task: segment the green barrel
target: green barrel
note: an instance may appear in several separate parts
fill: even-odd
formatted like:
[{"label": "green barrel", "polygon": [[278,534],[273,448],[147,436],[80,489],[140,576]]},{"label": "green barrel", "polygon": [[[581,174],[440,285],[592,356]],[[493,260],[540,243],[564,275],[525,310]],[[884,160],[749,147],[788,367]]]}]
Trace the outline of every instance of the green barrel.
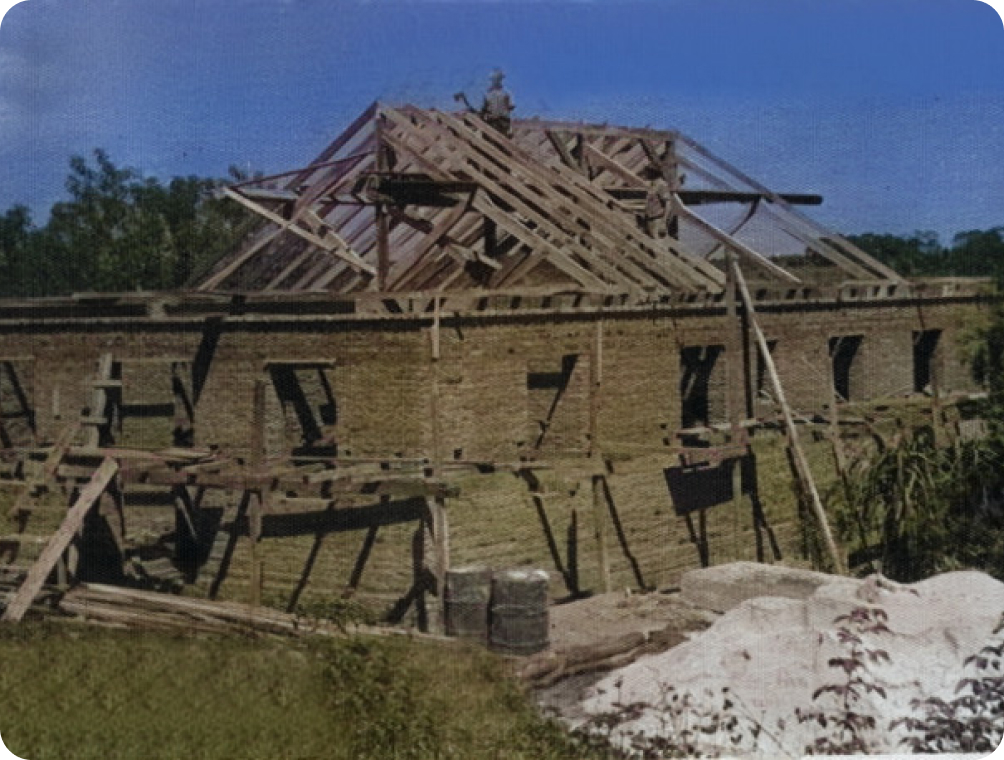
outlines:
[{"label": "green barrel", "polygon": [[502,654],[527,655],[546,650],[549,644],[548,591],[548,574],[542,570],[509,570],[495,574],[492,580],[490,639],[491,647]]},{"label": "green barrel", "polygon": [[488,631],[489,607],[492,569],[482,566],[470,566],[448,570],[446,574],[445,591],[445,626],[447,635],[487,643]]}]

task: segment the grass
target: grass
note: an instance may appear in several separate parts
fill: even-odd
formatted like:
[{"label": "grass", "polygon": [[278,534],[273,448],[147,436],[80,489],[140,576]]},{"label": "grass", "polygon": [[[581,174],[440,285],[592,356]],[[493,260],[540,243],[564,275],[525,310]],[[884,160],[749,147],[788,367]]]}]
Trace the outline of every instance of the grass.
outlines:
[{"label": "grass", "polygon": [[496,760],[569,760],[587,757],[558,726],[539,717],[516,683],[506,676],[501,661],[489,653],[469,647],[397,639],[279,640],[269,638],[209,637],[118,631],[65,624],[34,622],[0,630],[0,733],[9,751],[28,760],[106,758],[266,759],[385,760],[491,759]]}]

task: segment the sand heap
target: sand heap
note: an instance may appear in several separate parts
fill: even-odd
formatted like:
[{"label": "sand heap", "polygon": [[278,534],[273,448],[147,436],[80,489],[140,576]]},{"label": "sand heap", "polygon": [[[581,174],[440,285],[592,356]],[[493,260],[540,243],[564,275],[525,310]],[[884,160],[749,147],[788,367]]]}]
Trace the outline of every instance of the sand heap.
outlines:
[{"label": "sand heap", "polygon": [[[859,704],[861,711],[876,716],[877,730],[871,735],[877,751],[892,752],[899,740],[886,729],[892,719],[911,714],[910,700],[934,696],[952,700],[959,680],[972,671],[965,671],[963,660],[990,642],[1004,607],[1004,584],[983,573],[970,571],[948,573],[904,587],[876,576],[863,580],[854,580],[792,570],[734,566],[706,569],[684,581],[684,592],[699,597],[703,591],[710,606],[731,607],[711,628],[667,652],[643,658],[608,675],[592,689],[580,707],[590,716],[610,711],[617,704],[648,704],[616,731],[622,741],[629,731],[666,736],[686,722],[663,708],[669,686],[708,705],[723,703],[721,689],[729,686],[734,714],[758,721],[765,729],[754,742],[749,736],[738,746],[728,743],[725,735],[705,736],[705,746],[729,752],[773,757],[800,756],[820,731],[818,724],[800,724],[795,716],[796,708],[813,708],[812,693],[822,685],[846,682],[846,675],[827,664],[831,658],[847,656],[847,646],[839,643],[835,618],[856,608],[880,608],[887,612],[889,633],[867,635],[865,646],[888,652],[889,662],[867,663],[867,677],[886,690],[885,699],[869,693]],[[835,703],[825,696],[814,704],[832,711]],[[778,593],[772,596],[757,596],[749,589]],[[729,577],[748,581],[728,584]]]}]

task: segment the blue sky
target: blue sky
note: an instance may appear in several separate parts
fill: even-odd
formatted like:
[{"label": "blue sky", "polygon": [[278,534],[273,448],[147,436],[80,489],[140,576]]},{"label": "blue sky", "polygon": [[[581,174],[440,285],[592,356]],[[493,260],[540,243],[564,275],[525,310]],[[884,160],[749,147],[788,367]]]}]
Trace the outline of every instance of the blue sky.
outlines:
[{"label": "blue sky", "polygon": [[992,7],[974,0],[615,0],[608,2],[324,2],[317,0],[27,0],[11,8],[0,24],[0,210],[25,202],[41,220],[52,202],[62,197],[69,156],[104,147],[115,162],[164,179],[177,175],[223,176],[231,163],[270,173],[304,165],[374,99],[452,108],[452,93],[461,88],[476,96],[492,68],[503,67],[518,107],[517,115],[679,128],[758,179],[784,192],[820,192],[826,197],[815,218],[844,232],[936,230],[946,242],[956,231],[1004,225],[1004,24]]}]

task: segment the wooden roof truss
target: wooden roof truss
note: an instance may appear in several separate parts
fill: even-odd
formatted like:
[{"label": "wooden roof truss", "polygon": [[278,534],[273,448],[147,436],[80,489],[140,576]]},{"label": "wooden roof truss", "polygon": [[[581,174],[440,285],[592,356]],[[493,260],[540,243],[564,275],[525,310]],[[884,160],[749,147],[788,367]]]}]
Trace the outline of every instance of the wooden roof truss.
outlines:
[{"label": "wooden roof truss", "polygon": [[[799,285],[804,269],[786,267],[781,248],[832,270],[834,280],[902,282],[900,277],[846,240],[816,224],[795,207],[820,202],[819,196],[775,194],[680,133],[533,120],[515,122],[512,137],[504,136],[472,114],[373,104],[307,167],[229,186],[225,195],[261,216],[265,224],[238,250],[220,262],[198,287],[201,291],[309,291],[348,294],[372,291],[391,293],[565,287],[603,294],[628,294],[720,292],[726,283],[723,250],[733,251],[748,278],[757,282]],[[652,179],[662,176],[671,190],[670,234],[650,234],[641,220]]]}]

